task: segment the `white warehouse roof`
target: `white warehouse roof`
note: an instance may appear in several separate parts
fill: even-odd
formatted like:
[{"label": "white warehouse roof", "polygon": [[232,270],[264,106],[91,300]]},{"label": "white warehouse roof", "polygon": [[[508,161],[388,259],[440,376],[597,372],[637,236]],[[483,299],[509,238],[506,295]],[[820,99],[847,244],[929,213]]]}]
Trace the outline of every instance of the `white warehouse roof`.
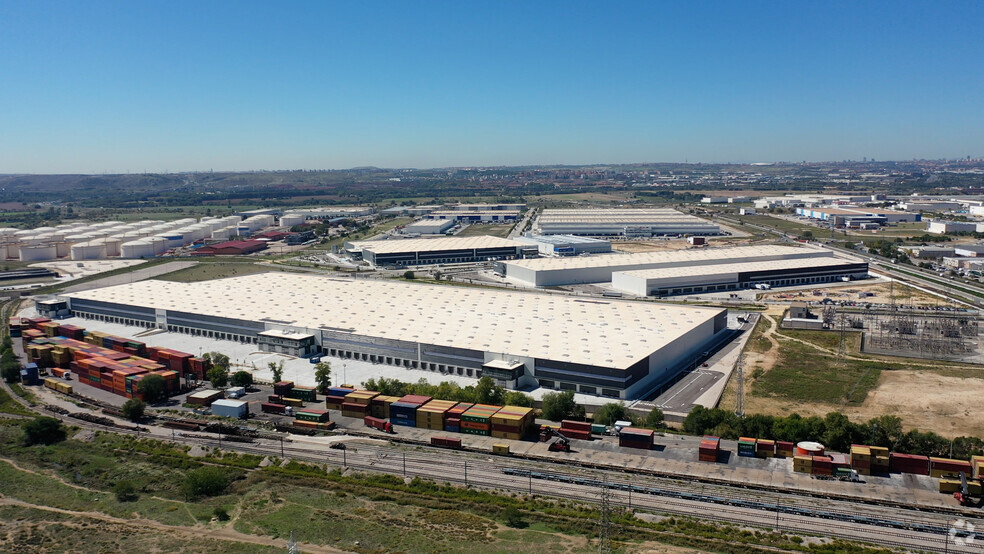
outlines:
[{"label": "white warehouse roof", "polygon": [[486,248],[517,247],[527,246],[526,244],[513,240],[489,236],[472,236],[470,237],[453,237],[429,239],[400,239],[373,241],[359,241],[351,242],[349,250],[368,250],[377,254],[405,252],[429,252],[451,250]]},{"label": "white warehouse roof", "polygon": [[276,272],[193,283],[181,283],[152,280],[66,294],[66,297],[250,321],[271,321],[316,333],[321,328],[360,335],[614,368],[626,368],[712,321],[724,310],[642,302],[575,298],[558,295],[466,287],[415,284],[392,280],[340,280],[317,276]]}]

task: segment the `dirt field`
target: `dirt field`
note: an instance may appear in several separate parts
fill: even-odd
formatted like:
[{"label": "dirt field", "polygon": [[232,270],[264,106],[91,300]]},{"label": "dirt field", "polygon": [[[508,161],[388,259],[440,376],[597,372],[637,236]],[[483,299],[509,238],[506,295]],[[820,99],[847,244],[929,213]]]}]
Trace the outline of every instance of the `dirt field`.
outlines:
[{"label": "dirt field", "polygon": [[688,248],[690,245],[684,240],[654,240],[650,241],[619,241],[611,243],[614,251],[626,253],[634,253],[663,251],[680,250]]},{"label": "dirt field", "polygon": [[[818,402],[808,402],[755,395],[755,370],[761,370],[760,378],[775,366],[782,343],[790,339],[777,339],[775,324],[764,318],[765,331],[752,337],[746,350],[744,360],[746,370],[745,411],[750,414],[788,415],[795,412],[803,416],[822,416],[831,411],[842,412],[854,421],[864,421],[880,415],[896,415],[901,418],[906,429],[916,428],[925,431],[934,431],[944,436],[953,435],[981,436],[984,426],[984,412],[980,408],[980,399],[984,394],[984,372],[973,366],[947,366],[942,363],[923,360],[900,360],[914,367],[910,370],[882,370],[877,384],[861,405],[851,406]],[[731,379],[718,407],[729,410],[734,407],[736,392],[736,381]],[[776,317],[780,313],[778,308],[773,308],[768,313]],[[855,349],[847,354],[852,357],[860,355]]]},{"label": "dirt field", "polygon": [[[862,301],[878,304],[890,304],[893,291],[893,287],[891,283],[873,281],[869,284],[859,281],[840,287],[818,287],[814,289],[807,289],[797,292],[775,292],[761,295],[762,299],[773,300],[796,300],[805,301],[820,300],[826,297],[836,300]],[[929,306],[948,305],[943,299],[896,282],[894,286],[895,303],[901,305],[924,305]],[[874,295],[863,298],[859,298],[858,292],[872,293]],[[814,296],[810,290],[817,290],[821,292],[821,296]]]}]

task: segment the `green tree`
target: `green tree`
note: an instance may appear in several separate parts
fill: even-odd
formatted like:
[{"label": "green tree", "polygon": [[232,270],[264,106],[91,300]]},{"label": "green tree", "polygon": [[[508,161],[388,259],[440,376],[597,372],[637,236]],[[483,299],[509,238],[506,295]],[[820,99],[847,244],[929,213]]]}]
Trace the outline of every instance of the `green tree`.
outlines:
[{"label": "green tree", "polygon": [[542,416],[548,420],[557,421],[570,418],[584,418],[584,407],[577,404],[574,400],[574,391],[567,391],[546,393],[543,398],[542,409]]},{"label": "green tree", "polygon": [[505,389],[495,384],[495,381],[490,377],[484,376],[478,380],[475,387],[476,397],[476,402],[482,404],[501,405],[505,395]]},{"label": "green tree", "polygon": [[530,395],[516,391],[508,391],[505,395],[504,401],[505,405],[527,407],[532,407],[534,403],[533,399]]},{"label": "green tree", "polygon": [[221,468],[211,466],[207,466],[199,469],[188,472],[182,486],[182,490],[186,498],[192,499],[209,496],[216,496],[222,493],[227,487],[230,481],[227,471]]},{"label": "green tree", "polygon": [[206,362],[210,362],[213,367],[219,367],[227,371],[230,369],[230,359],[228,355],[213,351],[202,355]]},{"label": "green tree", "polygon": [[219,388],[224,387],[228,384],[229,376],[229,369],[216,365],[211,368],[207,373],[206,377],[211,383],[213,387]]},{"label": "green tree", "polygon": [[318,362],[315,366],[315,379],[319,390],[324,394],[332,384],[331,379],[331,364],[328,362]]},{"label": "green tree", "polygon": [[253,383],[253,378],[252,374],[246,371],[241,370],[231,375],[230,381],[233,386],[240,387],[250,387]]},{"label": "green tree", "polygon": [[121,411],[125,417],[131,421],[140,421],[144,417],[146,405],[143,401],[138,398],[130,398],[121,406]]},{"label": "green tree", "polygon": [[25,446],[29,446],[37,444],[48,445],[66,440],[67,435],[59,420],[49,417],[37,417],[23,425],[24,429],[23,442]]},{"label": "green tree", "polygon": [[508,506],[502,511],[502,516],[507,526],[515,528],[521,528],[526,526],[522,512],[513,506]]},{"label": "green tree", "polygon": [[2,361],[0,364],[0,376],[8,383],[13,383],[18,381],[20,377],[20,372],[21,368],[19,362],[12,362]]},{"label": "green tree", "polygon": [[271,371],[273,380],[275,383],[283,380],[283,361],[278,363],[274,362],[268,362],[268,367]]},{"label": "green tree", "polygon": [[113,490],[117,500],[120,502],[130,502],[138,499],[137,488],[130,480],[120,480],[114,485]]},{"label": "green tree", "polygon": [[167,386],[163,377],[159,375],[150,374],[141,379],[138,385],[138,391],[148,403],[154,404],[167,398]]},{"label": "green tree", "polygon": [[617,421],[626,419],[626,408],[623,402],[619,402],[617,403],[607,403],[601,406],[594,414],[594,422],[603,425],[610,425]]},{"label": "green tree", "polygon": [[662,410],[658,407],[653,407],[651,411],[648,414],[645,420],[645,426],[652,428],[659,428],[663,427],[664,423],[664,414]]}]

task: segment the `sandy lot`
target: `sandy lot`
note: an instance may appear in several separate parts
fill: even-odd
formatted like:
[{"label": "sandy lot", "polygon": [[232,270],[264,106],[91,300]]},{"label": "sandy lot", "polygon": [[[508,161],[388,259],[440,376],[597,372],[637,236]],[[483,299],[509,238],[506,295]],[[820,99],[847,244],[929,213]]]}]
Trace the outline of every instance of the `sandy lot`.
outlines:
[{"label": "sandy lot", "polygon": [[617,241],[612,243],[612,247],[614,251],[628,253],[649,252],[660,251],[679,250],[687,248],[690,246],[685,240],[654,240],[650,241]]},{"label": "sandy lot", "polygon": [[[764,299],[773,300],[791,300],[814,301],[820,300],[826,297],[836,300],[860,301],[878,304],[889,304],[894,293],[896,305],[925,305],[929,306],[948,305],[943,299],[896,282],[893,287],[891,283],[872,280],[871,284],[860,281],[838,287],[818,287],[814,289],[821,292],[821,296],[814,296],[809,288],[803,288],[801,297],[798,292],[777,292],[761,295]],[[863,298],[859,298],[859,292],[874,294]]]},{"label": "sandy lot", "polygon": [[[984,410],[979,409],[984,395],[984,378],[944,375],[942,371],[928,367],[924,370],[894,370],[881,372],[878,385],[870,392],[863,405],[852,407],[755,396],[751,394],[754,380],[748,377],[752,368],[760,367],[766,371],[772,368],[776,360],[778,341],[771,335],[775,328],[771,327],[763,336],[772,344],[772,349],[763,353],[745,352],[746,379],[745,412],[782,416],[797,413],[803,416],[823,416],[832,411],[843,413],[854,421],[864,421],[882,415],[896,415],[902,419],[906,430],[915,428],[925,431],[932,431],[945,436],[980,436],[984,427]],[[734,409],[736,384],[732,379],[718,406],[725,409]],[[915,363],[932,364],[926,360]]]}]

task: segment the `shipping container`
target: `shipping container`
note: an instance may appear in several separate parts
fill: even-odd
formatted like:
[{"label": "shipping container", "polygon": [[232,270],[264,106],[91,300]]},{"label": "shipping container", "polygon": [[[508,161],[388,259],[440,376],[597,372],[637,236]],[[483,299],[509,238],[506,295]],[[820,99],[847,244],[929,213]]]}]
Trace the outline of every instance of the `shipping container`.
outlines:
[{"label": "shipping container", "polygon": [[330,421],[329,412],[321,410],[306,408],[294,410],[294,418],[305,421],[312,421],[322,423]]},{"label": "shipping container", "polygon": [[284,414],[286,409],[286,405],[265,402],[261,404],[261,411],[265,413]]},{"label": "shipping container", "polygon": [[506,444],[501,444],[497,443],[492,445],[492,453],[500,455],[510,455],[510,446]]},{"label": "shipping container", "polygon": [[431,438],[431,446],[437,446],[458,449],[462,448],[461,438],[456,438],[444,437],[436,436]]},{"label": "shipping container", "polygon": [[369,427],[377,429],[384,432],[393,433],[392,424],[384,420],[384,419],[371,416],[364,416],[364,424]]}]

